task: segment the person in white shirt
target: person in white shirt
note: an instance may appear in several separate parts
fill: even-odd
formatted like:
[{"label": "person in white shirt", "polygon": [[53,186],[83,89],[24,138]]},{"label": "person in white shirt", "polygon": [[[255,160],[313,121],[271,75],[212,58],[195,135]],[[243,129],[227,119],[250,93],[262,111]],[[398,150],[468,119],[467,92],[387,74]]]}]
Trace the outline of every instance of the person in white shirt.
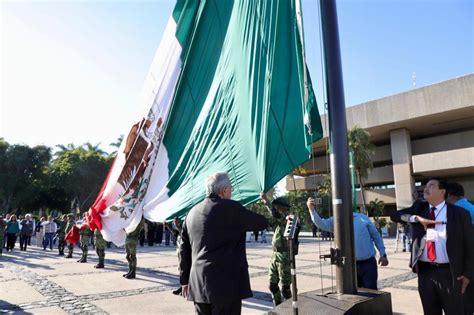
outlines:
[{"label": "person in white shirt", "polygon": [[467,314],[463,299],[467,288],[474,279],[474,235],[469,214],[466,210],[451,204],[446,203],[448,184],[444,180],[437,178],[432,178],[427,183],[424,189],[424,201],[416,201],[412,207],[395,212],[391,216],[392,221],[412,223],[413,231],[412,235],[413,239],[410,265],[413,271],[418,274],[418,289],[424,312],[428,315],[441,315],[443,310],[446,315]]},{"label": "person in white shirt", "polygon": [[53,250],[53,239],[55,234],[57,230],[57,225],[53,220],[52,216],[48,216],[48,220],[42,223],[42,227],[44,235],[43,244],[43,248],[45,251],[49,244],[50,250]]}]

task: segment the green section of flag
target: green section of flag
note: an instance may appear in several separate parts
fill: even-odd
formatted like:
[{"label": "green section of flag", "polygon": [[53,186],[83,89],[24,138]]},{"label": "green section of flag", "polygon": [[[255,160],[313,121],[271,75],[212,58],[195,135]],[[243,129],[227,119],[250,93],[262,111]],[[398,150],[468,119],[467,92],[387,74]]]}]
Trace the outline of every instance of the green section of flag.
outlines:
[{"label": "green section of flag", "polygon": [[184,51],[186,51],[194,28],[194,24],[197,12],[201,1],[199,0],[195,0],[191,1],[187,0],[178,0],[176,4],[172,14],[173,18],[176,23],[176,37]]},{"label": "green section of flag", "polygon": [[[309,158],[309,144],[322,136],[320,119],[308,74],[309,101],[304,102],[304,71],[306,71],[296,20],[294,1],[247,0],[237,1],[208,0],[202,1],[193,9],[195,14],[185,25],[193,25],[193,29],[187,31],[188,36],[183,54],[183,66],[173,102],[163,141],[168,153],[169,180],[167,185],[173,206],[168,218],[184,213],[205,197],[205,177],[215,171],[228,171],[234,186],[233,198],[245,204],[256,200],[260,191],[269,189],[294,168]],[[303,120],[306,113],[310,116],[312,136],[308,132]],[[187,4],[195,1],[178,1],[176,12],[183,12]]]}]

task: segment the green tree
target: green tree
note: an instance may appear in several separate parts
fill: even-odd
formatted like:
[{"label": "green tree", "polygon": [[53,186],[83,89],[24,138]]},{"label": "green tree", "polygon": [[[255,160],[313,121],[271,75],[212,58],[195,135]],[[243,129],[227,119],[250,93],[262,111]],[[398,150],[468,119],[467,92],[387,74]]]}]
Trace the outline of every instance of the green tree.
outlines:
[{"label": "green tree", "polygon": [[300,190],[293,191],[289,191],[286,196],[291,206],[291,210],[293,214],[296,214],[299,218],[301,223],[306,230],[311,229],[312,222],[307,209],[306,202],[309,197],[314,197],[310,191]]},{"label": "green tree", "polygon": [[364,182],[370,172],[373,168],[373,165],[371,157],[373,156],[375,150],[375,146],[371,143],[370,138],[370,133],[367,131],[355,125],[348,133],[348,145],[353,154],[354,160],[354,166],[356,174],[357,175],[361,190],[362,202],[362,208],[364,213],[367,213],[366,209],[366,205],[364,193]]},{"label": "green tree", "polygon": [[375,200],[370,201],[367,208],[368,210],[369,215],[373,216],[374,218],[374,222],[378,230],[381,231],[381,228],[385,227],[387,224],[387,222],[385,218],[380,218],[380,217],[384,211],[385,205],[383,201],[376,198]]},{"label": "green tree", "polygon": [[119,136],[116,141],[109,144],[109,146],[116,148],[117,149],[110,153],[110,156],[115,156],[117,152],[118,148],[119,149],[124,137],[124,135],[123,134]]},{"label": "green tree", "polygon": [[369,216],[373,216],[374,218],[374,220],[376,220],[382,215],[383,211],[384,213],[385,203],[377,198],[374,200],[370,201],[367,208],[368,210]]},{"label": "green tree", "polygon": [[329,174],[325,174],[323,179],[321,183],[316,186],[316,191],[319,198],[321,198],[321,203],[319,207],[319,214],[324,217],[326,217],[330,216],[331,212],[331,205],[332,199],[331,201],[332,190],[331,177]]},{"label": "green tree", "polygon": [[85,144],[84,146],[78,147],[69,147],[63,148],[51,164],[50,171],[50,175],[52,182],[51,189],[59,190],[63,189],[67,196],[70,205],[77,204],[81,210],[86,210],[91,206],[111,165],[112,159],[104,154],[105,153],[96,146]]},{"label": "green tree", "polygon": [[44,177],[44,171],[47,167],[51,157],[51,149],[45,146],[38,146],[31,148],[25,145],[9,145],[4,139],[0,139],[0,205],[6,212],[16,208],[19,213],[23,207],[24,208],[32,203],[36,197],[40,188],[40,184]]},{"label": "green tree", "polygon": [[55,146],[60,149],[54,153],[54,156],[57,157],[61,156],[63,154],[67,153],[67,152],[76,148],[74,144],[72,143],[68,143],[70,144],[64,145],[60,144]]}]

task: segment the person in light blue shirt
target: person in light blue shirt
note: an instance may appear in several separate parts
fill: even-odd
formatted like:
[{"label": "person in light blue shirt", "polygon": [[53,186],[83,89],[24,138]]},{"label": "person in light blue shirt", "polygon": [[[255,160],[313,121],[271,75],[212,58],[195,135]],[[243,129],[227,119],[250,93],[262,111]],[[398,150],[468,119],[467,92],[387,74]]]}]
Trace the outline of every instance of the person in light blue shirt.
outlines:
[{"label": "person in light blue shirt", "polygon": [[448,194],[447,201],[455,205],[463,208],[469,212],[471,217],[473,228],[474,226],[474,205],[467,200],[464,195],[464,190],[463,186],[457,183],[449,183],[448,186]]},{"label": "person in light blue shirt", "polygon": [[[374,243],[378,250],[380,255],[378,263],[382,266],[388,266],[388,261],[382,237],[371,220],[364,214],[353,212],[354,233],[355,245],[355,254],[357,266],[357,279],[358,287],[367,288],[377,290],[377,280],[378,276],[377,269],[377,263],[375,257]],[[326,231],[333,232],[334,228],[334,221],[333,217],[322,219],[315,210],[315,200],[309,197],[307,204],[313,223],[319,228]]]}]

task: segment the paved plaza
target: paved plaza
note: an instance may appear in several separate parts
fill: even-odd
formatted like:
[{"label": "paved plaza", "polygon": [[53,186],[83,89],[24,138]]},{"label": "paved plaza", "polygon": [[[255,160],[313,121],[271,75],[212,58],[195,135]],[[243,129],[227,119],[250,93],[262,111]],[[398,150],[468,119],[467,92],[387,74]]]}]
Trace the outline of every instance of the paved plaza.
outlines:
[{"label": "paved plaza", "polygon": [[[57,256],[57,251],[45,251],[33,245],[24,253],[17,248],[11,253],[4,253],[0,260],[0,313],[31,314],[99,313],[108,314],[194,314],[193,304],[170,292],[179,284],[176,253],[174,247],[158,246],[147,246],[138,248],[138,267],[137,279],[127,280],[121,276],[128,270],[123,247],[106,250],[106,269],[98,269],[92,268],[97,262],[97,257],[92,247],[89,251],[88,263],[77,263],[80,251],[76,246],[73,260]],[[385,239],[390,264],[386,267],[379,267],[379,288],[392,294],[393,310],[395,314],[422,314],[421,303],[418,296],[416,276],[407,268],[410,253],[402,252],[394,253],[394,239]],[[335,284],[333,278],[335,274],[328,262],[319,262],[318,256],[329,251],[329,242],[307,237],[301,238],[300,253],[297,257],[297,280],[299,291],[304,292],[319,289],[330,291]],[[272,303],[268,288],[267,270],[271,255],[271,244],[248,243],[247,252],[251,281],[254,297],[243,301],[242,314],[261,314],[271,309]]]}]

